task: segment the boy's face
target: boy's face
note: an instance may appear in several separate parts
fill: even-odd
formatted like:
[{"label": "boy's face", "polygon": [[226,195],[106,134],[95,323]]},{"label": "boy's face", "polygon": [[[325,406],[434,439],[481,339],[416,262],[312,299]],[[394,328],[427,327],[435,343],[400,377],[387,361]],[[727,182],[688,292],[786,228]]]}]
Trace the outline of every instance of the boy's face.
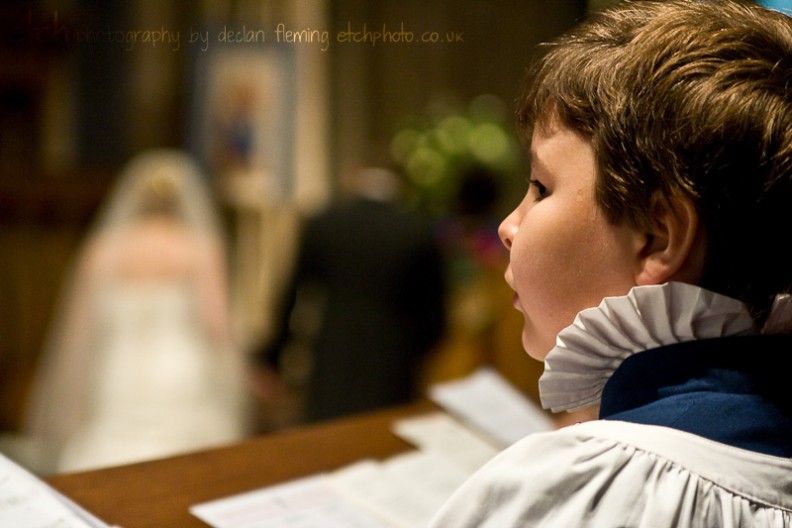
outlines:
[{"label": "boy's face", "polygon": [[522,339],[525,350],[535,359],[542,360],[554,345],[557,333],[572,323],[576,314],[586,308],[597,306],[604,297],[625,294],[634,286],[643,236],[630,228],[610,225],[595,202],[595,157],[590,142],[572,130],[554,122],[546,127],[536,127],[533,133],[531,151],[531,178],[529,188],[522,202],[502,223],[499,229],[500,238],[510,252],[510,263],[506,271],[506,281],[515,290],[514,305],[524,316]]}]

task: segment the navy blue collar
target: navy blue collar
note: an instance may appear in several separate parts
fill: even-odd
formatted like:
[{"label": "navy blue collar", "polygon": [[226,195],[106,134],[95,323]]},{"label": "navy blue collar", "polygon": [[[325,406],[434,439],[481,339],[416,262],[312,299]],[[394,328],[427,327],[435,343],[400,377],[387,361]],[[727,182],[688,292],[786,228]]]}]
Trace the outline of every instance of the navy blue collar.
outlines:
[{"label": "navy blue collar", "polygon": [[789,372],[780,365],[792,354],[792,336],[773,335],[769,336],[737,336],[680,343],[638,353],[626,359],[613,374],[603,389],[600,413],[601,418],[672,427],[730,445],[777,456],[792,457],[792,392],[788,389],[792,381]]}]

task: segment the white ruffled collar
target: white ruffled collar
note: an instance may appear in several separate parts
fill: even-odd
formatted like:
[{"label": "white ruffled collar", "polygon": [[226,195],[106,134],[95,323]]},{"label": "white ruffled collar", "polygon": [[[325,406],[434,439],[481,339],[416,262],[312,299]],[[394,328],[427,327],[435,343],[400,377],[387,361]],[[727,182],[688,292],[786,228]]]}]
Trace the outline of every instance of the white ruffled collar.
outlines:
[{"label": "white ruffled collar", "polygon": [[543,407],[555,412],[578,410],[598,403],[604,386],[612,374],[625,358],[639,352],[681,342],[710,338],[755,333],[754,323],[744,304],[737,300],[687,283],[671,282],[667,284],[635,287],[625,296],[605,298],[598,307],[584,310],[577,315],[573,323],[558,334],[555,347],[545,357],[545,370],[539,381],[540,395]]}]

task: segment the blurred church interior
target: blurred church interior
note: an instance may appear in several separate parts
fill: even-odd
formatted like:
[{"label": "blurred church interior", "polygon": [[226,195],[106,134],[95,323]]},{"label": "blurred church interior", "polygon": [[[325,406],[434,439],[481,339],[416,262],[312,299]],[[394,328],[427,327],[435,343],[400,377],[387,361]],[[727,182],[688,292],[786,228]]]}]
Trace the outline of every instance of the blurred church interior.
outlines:
[{"label": "blurred church interior", "polygon": [[[435,116],[468,115],[475,100],[499,115],[501,130],[512,138],[511,106],[519,91],[525,68],[538,43],[562,32],[598,5],[579,0],[386,0],[131,0],[11,0],[0,5],[0,327],[0,432],[19,431],[25,402],[65,273],[121,167],[137,153],[156,148],[181,148],[199,161],[221,211],[228,242],[233,328],[242,349],[253,350],[271,330],[271,313],[292,261],[300,221],[335,199],[341,175],[361,165],[412,168],[425,159],[406,160],[395,139],[401,130],[418,130]],[[475,352],[441,354],[427,373],[427,383],[469,372],[481,363],[491,363],[532,398],[538,366],[520,352],[519,319],[503,290],[501,263],[487,286],[506,307],[493,313]],[[497,214],[516,204],[516,192],[506,192]],[[460,313],[467,308],[481,316],[480,305],[460,306]]]}]

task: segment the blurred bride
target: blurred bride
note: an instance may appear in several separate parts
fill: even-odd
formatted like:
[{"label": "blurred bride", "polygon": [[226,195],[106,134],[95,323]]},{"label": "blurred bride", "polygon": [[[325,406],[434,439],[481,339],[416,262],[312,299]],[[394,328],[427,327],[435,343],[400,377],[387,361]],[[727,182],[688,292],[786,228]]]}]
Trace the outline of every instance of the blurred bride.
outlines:
[{"label": "blurred bride", "polygon": [[73,471],[140,461],[232,441],[245,434],[241,360],[231,338],[223,241],[198,169],[186,154],[164,150],[144,153],[132,160],[122,173],[116,187],[76,263],[71,280],[66,286],[40,366],[38,380],[34,385],[29,415],[29,430],[45,447],[38,459],[42,471]]}]

